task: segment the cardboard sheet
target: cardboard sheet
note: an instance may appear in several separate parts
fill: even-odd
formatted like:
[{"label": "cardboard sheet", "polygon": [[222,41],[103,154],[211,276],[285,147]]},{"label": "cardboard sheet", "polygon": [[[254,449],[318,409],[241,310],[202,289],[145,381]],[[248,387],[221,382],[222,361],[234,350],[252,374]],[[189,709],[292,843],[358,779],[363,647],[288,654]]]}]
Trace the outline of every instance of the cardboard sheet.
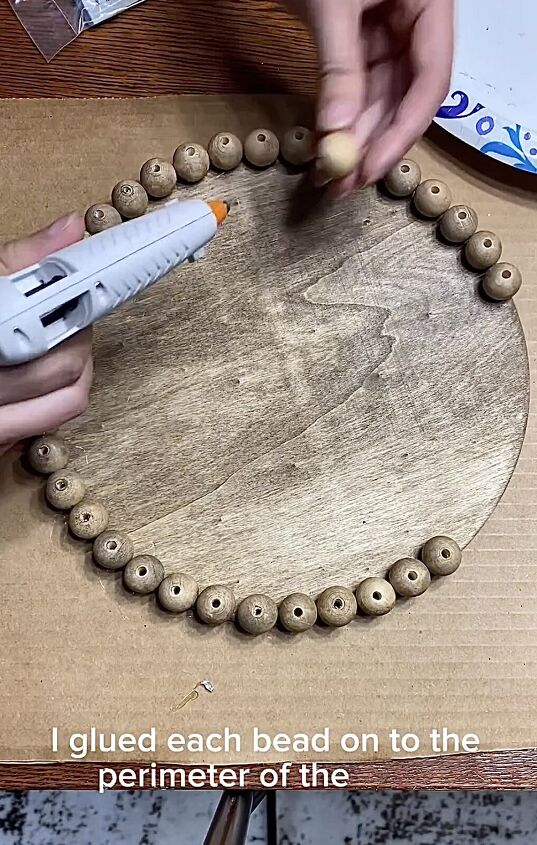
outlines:
[{"label": "cardboard sheet", "polygon": [[[231,630],[202,630],[187,618],[164,620],[121,598],[121,583],[103,579],[65,531],[63,517],[54,515],[43,505],[41,484],[22,471],[15,453],[0,462],[0,580],[3,638],[0,677],[0,759],[22,761],[71,759],[67,741],[72,732],[97,730],[137,733],[156,727],[159,748],[143,757],[183,763],[259,762],[286,759],[351,760],[395,757],[387,737],[390,729],[416,734],[421,741],[417,754],[430,754],[429,733],[434,728],[478,736],[483,750],[537,746],[537,588],[535,575],[537,479],[537,426],[533,404],[525,444],[511,485],[495,513],[466,552],[464,565],[454,577],[434,587],[425,600],[368,625],[293,639],[275,635],[248,642]],[[280,99],[164,98],[155,100],[103,101],[6,101],[0,103],[2,183],[0,238],[18,237],[73,209],[79,210],[104,197],[119,178],[136,176],[141,162],[153,155],[168,155],[185,139],[205,141],[222,127],[239,132],[255,123],[288,126],[304,109],[303,104]],[[443,137],[442,146],[427,140],[414,152],[426,175],[447,179],[456,198],[477,208],[482,226],[502,234],[505,259],[520,264],[525,283],[517,301],[527,340],[533,381],[537,365],[537,279],[535,247],[536,196],[533,180],[496,165],[492,171],[477,157],[458,164],[459,145],[447,153]],[[253,729],[268,733],[310,734],[329,728],[332,742],[327,751],[311,754],[302,748],[254,751]],[[220,751],[169,751],[165,740],[170,733],[221,732],[226,728],[241,735],[240,749],[234,741]],[[348,732],[379,734],[379,747],[346,754],[339,741]],[[215,686],[178,711],[180,701],[204,678]],[[139,752],[92,753],[85,758],[96,760],[141,758]],[[58,753],[52,751],[51,729],[58,727]]]}]

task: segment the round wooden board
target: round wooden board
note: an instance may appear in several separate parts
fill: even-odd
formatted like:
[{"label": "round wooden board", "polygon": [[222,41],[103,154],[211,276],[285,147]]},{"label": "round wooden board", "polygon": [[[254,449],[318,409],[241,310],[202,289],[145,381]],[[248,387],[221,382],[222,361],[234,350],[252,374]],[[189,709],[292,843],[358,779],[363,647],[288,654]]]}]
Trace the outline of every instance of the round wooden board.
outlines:
[{"label": "round wooden board", "polygon": [[515,305],[487,303],[478,292],[478,277],[461,266],[460,250],[437,241],[433,224],[415,219],[407,203],[386,198],[372,188],[332,205],[310,189],[308,179],[278,165],[262,173],[242,167],[230,175],[210,175],[200,186],[178,189],[177,195],[229,199],[233,212],[201,262],[182,268],[97,327],[96,382],[90,412],[68,430],[75,463],[95,494],[110,506],[113,526],[132,533],[137,551],[157,554],[168,572],[187,571],[203,585],[231,584],[238,598],[261,590],[278,599],[297,589],[315,595],[332,583],[355,586],[365,575],[383,573],[397,558],[416,553],[428,536],[446,532],[465,546],[493,511],[516,465],[528,415],[529,383],[527,352]]}]

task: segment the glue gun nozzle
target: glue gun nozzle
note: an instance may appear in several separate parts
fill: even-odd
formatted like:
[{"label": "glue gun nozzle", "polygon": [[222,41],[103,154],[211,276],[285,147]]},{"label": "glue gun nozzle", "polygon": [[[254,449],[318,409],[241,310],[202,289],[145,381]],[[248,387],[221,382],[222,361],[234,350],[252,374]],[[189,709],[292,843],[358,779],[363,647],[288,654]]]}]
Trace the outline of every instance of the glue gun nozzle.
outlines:
[{"label": "glue gun nozzle", "polygon": [[208,204],[212,211],[219,225],[226,219],[230,211],[230,206],[227,202],[219,200],[211,201]]}]

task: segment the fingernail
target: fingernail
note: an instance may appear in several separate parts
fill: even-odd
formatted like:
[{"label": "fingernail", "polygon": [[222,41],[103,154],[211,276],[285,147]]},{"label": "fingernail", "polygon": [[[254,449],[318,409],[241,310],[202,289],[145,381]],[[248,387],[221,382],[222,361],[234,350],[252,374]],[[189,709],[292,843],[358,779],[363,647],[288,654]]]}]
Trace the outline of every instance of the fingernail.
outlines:
[{"label": "fingernail", "polygon": [[322,131],[329,131],[343,129],[351,126],[356,116],[356,107],[349,104],[338,102],[334,102],[322,109],[319,114],[319,125]]},{"label": "fingernail", "polygon": [[320,189],[325,188],[329,184],[329,180],[328,180],[315,168],[311,168],[309,176],[312,183],[315,188]]},{"label": "fingernail", "polygon": [[48,237],[55,237],[64,232],[77,220],[78,216],[75,212],[73,212],[57,220],[48,227],[45,231]]},{"label": "fingernail", "polygon": [[342,200],[349,197],[353,193],[352,189],[348,188],[344,188],[340,187],[341,188],[333,188],[331,195],[334,199]]},{"label": "fingernail", "polygon": [[363,177],[361,181],[360,188],[365,188],[370,187],[380,181],[381,181],[381,177],[379,176],[369,174],[369,175]]}]

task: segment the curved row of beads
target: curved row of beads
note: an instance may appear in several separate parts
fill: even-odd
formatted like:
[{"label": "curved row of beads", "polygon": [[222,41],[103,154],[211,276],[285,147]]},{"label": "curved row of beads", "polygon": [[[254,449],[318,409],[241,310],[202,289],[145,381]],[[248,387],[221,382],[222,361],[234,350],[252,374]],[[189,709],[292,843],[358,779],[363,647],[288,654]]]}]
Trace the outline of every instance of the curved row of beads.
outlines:
[{"label": "curved row of beads", "polygon": [[483,292],[489,299],[499,302],[511,299],[520,289],[522,282],[521,271],[512,264],[500,261],[503,247],[500,238],[494,233],[484,230],[478,231],[478,216],[474,209],[463,205],[452,206],[452,192],[444,182],[432,179],[421,181],[421,170],[417,163],[409,159],[405,159],[397,164],[388,174],[385,179],[385,187],[390,195],[397,198],[413,199],[414,208],[420,216],[430,219],[439,219],[438,230],[441,237],[450,244],[464,245],[464,256],[467,264],[475,271],[485,273],[482,283]]},{"label": "curved row of beads", "polygon": [[176,149],[172,163],[162,158],[149,159],[141,168],[139,181],[129,179],[120,181],[112,190],[111,203],[93,205],[87,210],[85,218],[86,228],[89,234],[96,234],[121,223],[123,219],[132,219],[142,216],[148,209],[150,199],[158,200],[170,196],[178,182],[193,185],[205,178],[211,166],[218,172],[228,172],[238,167],[244,158],[253,167],[264,169],[274,164],[280,155],[285,162],[294,167],[305,166],[313,160],[313,133],[305,127],[296,126],[292,128],[282,136],[281,143],[274,132],[263,128],[255,130],[248,135],[243,144],[237,136],[231,133],[220,132],[211,139],[207,150],[200,144],[192,142],[183,143]]},{"label": "curved row of beads", "polygon": [[[223,585],[210,586],[200,593],[196,581],[185,573],[166,576],[162,563],[153,555],[136,555],[131,538],[108,528],[108,510],[100,503],[86,496],[85,484],[75,471],[65,470],[68,460],[67,447],[58,437],[41,438],[30,447],[29,461],[36,470],[48,475],[47,498],[52,507],[69,512],[70,531],[82,540],[92,540],[95,563],[108,570],[122,570],[125,587],[138,595],[157,592],[160,605],[171,613],[182,613],[194,607],[201,622],[216,626],[232,618],[249,634],[260,634],[272,629],[278,621],[284,629],[296,633],[310,629],[317,621],[332,627],[346,626],[360,612],[369,616],[381,616],[393,610],[397,596],[407,598],[419,596],[429,588],[432,576],[447,576],[458,570],[462,554],[456,542],[442,535],[426,542],[419,559],[405,558],[392,565],[386,578],[368,577],[353,591],[344,587],[329,587],[315,601],[304,593],[293,593],[277,605],[268,595],[251,595],[238,604],[231,589]],[[356,166],[356,151],[348,133],[335,133],[322,140],[313,154],[313,134],[303,127],[293,127],[280,140],[266,128],[253,131],[243,143],[232,133],[217,133],[207,148],[189,141],[176,149],[173,164],[163,159],[151,159],[141,167],[140,181],[123,180],[112,191],[112,205],[91,206],[86,215],[86,226],[91,235],[147,212],[150,198],[157,200],[171,195],[178,180],[192,185],[205,178],[211,165],[220,173],[235,169],[244,159],[256,169],[273,165],[280,153],[284,161],[294,167],[309,165],[314,159],[320,183],[343,177]],[[412,198],[415,211],[424,218],[439,219],[438,232],[447,243],[464,244],[466,262],[476,271],[486,271],[482,286],[486,296],[497,301],[507,300],[519,290],[522,281],[519,269],[510,264],[498,263],[503,249],[499,238],[489,231],[478,232],[477,212],[466,206],[451,206],[452,194],[446,183],[436,180],[422,180],[420,167],[407,158],[394,167],[385,180],[386,191],[396,198]]]},{"label": "curved row of beads", "polygon": [[405,558],[398,561],[389,569],[388,578],[368,577],[359,584],[355,590],[339,586],[330,587],[322,592],[316,602],[306,594],[294,593],[284,599],[279,606],[268,595],[256,594],[247,597],[238,604],[232,590],[224,585],[209,586],[200,592],[196,581],[186,573],[177,573],[166,576],[163,564],[153,555],[136,555],[133,541],[123,533],[109,528],[109,512],[104,505],[87,494],[86,484],[78,473],[68,468],[69,450],[64,441],[56,435],[42,436],[32,443],[27,454],[29,465],[37,472],[48,477],[46,484],[46,497],[52,508],[69,513],[68,522],[71,533],[80,540],[93,541],[93,556],[97,566],[110,571],[123,571],[123,583],[130,592],[141,595],[157,592],[159,604],[165,611],[179,614],[195,608],[198,618],[205,624],[216,626],[234,618],[238,626],[248,634],[257,635],[268,632],[279,622],[284,629],[292,633],[300,633],[309,629],[318,621],[327,626],[337,628],[349,624],[359,611],[366,616],[380,617],[393,610],[397,597],[410,598],[423,594],[430,586],[432,576],[448,576],[459,568],[462,558],[461,550],[454,540],[441,536],[430,539],[422,549],[421,559]]},{"label": "curved row of beads", "polygon": [[[357,151],[352,136],[346,132],[331,133],[314,146],[314,135],[308,128],[297,126],[287,131],[280,141],[272,130],[258,129],[250,133],[243,144],[237,136],[222,131],[212,138],[207,149],[193,141],[181,144],[175,152],[173,163],[161,158],[150,159],[141,168],[140,181],[122,180],[112,190],[112,204],[92,205],[85,214],[86,230],[92,235],[121,223],[123,219],[132,219],[147,213],[150,198],[156,200],[169,196],[175,188],[178,180],[188,184],[196,184],[204,178],[212,165],[219,173],[234,170],[244,159],[255,168],[265,168],[274,164],[280,154],[285,162],[295,167],[309,165],[314,159],[319,183],[323,183],[342,178],[357,165]],[[501,262],[502,244],[498,236],[487,230],[478,231],[478,219],[475,210],[463,205],[451,206],[452,192],[443,181],[430,179],[421,182],[421,170],[417,162],[404,158],[385,177],[385,186],[391,197],[412,199],[415,210],[422,217],[439,220],[438,230],[442,238],[451,244],[464,244],[465,261],[477,272],[485,272],[481,287],[488,298],[497,302],[509,300],[519,291],[522,281],[520,270],[511,263]]]}]

